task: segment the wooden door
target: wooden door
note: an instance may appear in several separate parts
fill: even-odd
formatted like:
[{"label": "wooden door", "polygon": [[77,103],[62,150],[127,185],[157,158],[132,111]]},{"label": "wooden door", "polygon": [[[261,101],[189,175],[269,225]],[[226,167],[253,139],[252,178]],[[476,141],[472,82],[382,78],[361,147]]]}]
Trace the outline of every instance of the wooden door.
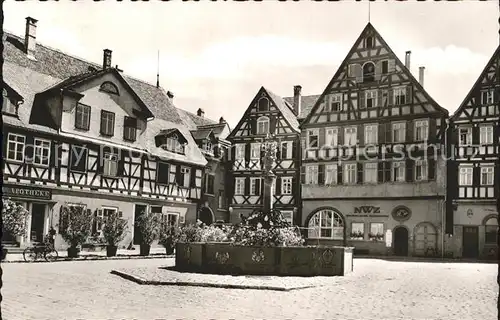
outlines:
[{"label": "wooden door", "polygon": [[33,242],[43,242],[44,234],[45,206],[47,205],[43,204],[33,203],[31,213],[31,221],[30,240]]},{"label": "wooden door", "polygon": [[394,254],[398,256],[407,256],[408,254],[408,230],[404,227],[397,227],[394,232]]},{"label": "wooden door", "polygon": [[463,226],[463,247],[462,258],[477,258],[479,255],[479,247],[478,230],[478,226]]},{"label": "wooden door", "polygon": [[431,256],[436,254],[437,244],[437,234],[436,230],[433,225],[427,223],[425,224],[421,224],[415,231],[415,255],[420,256]]}]

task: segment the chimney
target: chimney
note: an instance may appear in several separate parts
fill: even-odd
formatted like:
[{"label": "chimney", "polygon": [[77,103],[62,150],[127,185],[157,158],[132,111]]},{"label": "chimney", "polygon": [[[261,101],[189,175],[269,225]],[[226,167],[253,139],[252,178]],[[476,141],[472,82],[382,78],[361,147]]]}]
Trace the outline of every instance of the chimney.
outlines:
[{"label": "chimney", "polygon": [[171,99],[175,98],[174,97],[174,94],[170,91],[167,91],[167,96]]},{"label": "chimney", "polygon": [[204,117],[204,113],[205,113],[203,109],[199,108],[197,111],[197,116],[202,117]]},{"label": "chimney", "polygon": [[26,20],[25,41],[25,49],[27,54],[33,56],[34,56],[36,49],[36,24],[38,20],[35,19],[31,17],[27,17]]},{"label": "chimney", "polygon": [[219,124],[225,124],[226,122],[226,120],[222,117],[220,117],[219,122]]},{"label": "chimney", "polygon": [[405,58],[405,66],[409,71],[410,69],[410,63],[411,51],[406,51]]},{"label": "chimney", "polygon": [[106,69],[111,68],[111,64],[112,50],[108,49],[104,49],[103,52],[103,69]]},{"label": "chimney", "polygon": [[419,82],[422,87],[424,86],[424,76],[425,68],[424,66],[420,66],[419,69]]},{"label": "chimney", "polygon": [[299,85],[295,85],[297,86],[294,86],[293,108],[297,115],[298,116],[300,115],[301,109],[301,91],[302,87]]}]

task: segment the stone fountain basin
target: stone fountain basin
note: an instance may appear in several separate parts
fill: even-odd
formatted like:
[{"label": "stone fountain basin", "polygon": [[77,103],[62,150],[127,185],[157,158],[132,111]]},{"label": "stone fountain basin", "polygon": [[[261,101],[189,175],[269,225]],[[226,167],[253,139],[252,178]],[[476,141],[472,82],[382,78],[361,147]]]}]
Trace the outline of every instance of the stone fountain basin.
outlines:
[{"label": "stone fountain basin", "polygon": [[329,246],[324,245],[316,246],[276,247],[255,247],[235,245],[230,243],[211,242],[207,243],[177,243],[175,268],[177,271],[219,274],[246,275],[269,275],[292,276],[343,276],[353,271],[353,247]]}]

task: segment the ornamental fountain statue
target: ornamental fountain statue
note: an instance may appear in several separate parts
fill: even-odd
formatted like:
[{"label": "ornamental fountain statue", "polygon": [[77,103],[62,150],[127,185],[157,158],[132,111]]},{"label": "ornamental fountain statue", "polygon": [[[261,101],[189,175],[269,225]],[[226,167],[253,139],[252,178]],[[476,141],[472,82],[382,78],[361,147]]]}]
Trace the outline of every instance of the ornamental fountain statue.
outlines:
[{"label": "ornamental fountain statue", "polygon": [[272,211],[273,207],[273,202],[274,194],[273,196],[274,185],[276,181],[276,176],[273,171],[274,166],[276,161],[277,147],[278,144],[274,137],[268,134],[263,142],[262,147],[263,157],[262,157],[264,185],[263,196],[264,213],[268,213]]}]

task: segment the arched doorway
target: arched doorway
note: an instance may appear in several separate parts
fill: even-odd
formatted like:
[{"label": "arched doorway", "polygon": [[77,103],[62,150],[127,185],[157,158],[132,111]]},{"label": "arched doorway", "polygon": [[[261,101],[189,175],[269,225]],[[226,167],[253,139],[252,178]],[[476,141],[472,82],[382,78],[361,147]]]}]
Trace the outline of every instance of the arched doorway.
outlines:
[{"label": "arched doorway", "polygon": [[199,218],[200,221],[207,225],[211,225],[212,224],[214,219],[213,214],[211,209],[207,207],[203,207],[200,211]]},{"label": "arched doorway", "polygon": [[408,235],[409,235],[408,231],[405,227],[401,226],[394,228],[394,255],[399,256],[407,256],[408,254]]},{"label": "arched doorway", "polygon": [[437,233],[436,229],[432,224],[427,222],[424,222],[419,224],[415,227],[414,236],[415,241],[414,246],[414,255],[420,256],[435,255],[437,247]]}]

